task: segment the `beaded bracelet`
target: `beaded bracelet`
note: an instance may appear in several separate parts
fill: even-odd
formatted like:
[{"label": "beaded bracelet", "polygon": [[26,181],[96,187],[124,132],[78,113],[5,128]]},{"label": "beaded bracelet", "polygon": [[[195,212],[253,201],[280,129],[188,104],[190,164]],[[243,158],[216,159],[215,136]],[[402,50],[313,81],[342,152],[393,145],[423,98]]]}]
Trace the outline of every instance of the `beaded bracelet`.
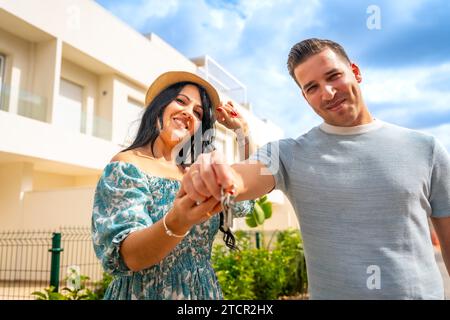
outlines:
[{"label": "beaded bracelet", "polygon": [[183,238],[189,234],[190,230],[188,230],[185,234],[181,235],[179,235],[174,233],[167,227],[165,219],[166,219],[167,213],[163,218],[163,224],[165,229],[165,233],[169,236],[180,238]]}]

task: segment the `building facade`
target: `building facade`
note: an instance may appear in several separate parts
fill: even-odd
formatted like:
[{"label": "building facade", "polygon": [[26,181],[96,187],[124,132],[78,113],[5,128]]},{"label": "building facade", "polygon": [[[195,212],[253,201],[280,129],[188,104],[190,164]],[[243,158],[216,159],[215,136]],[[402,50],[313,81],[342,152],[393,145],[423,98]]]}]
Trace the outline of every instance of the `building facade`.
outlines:
[{"label": "building facade", "polygon": [[[198,73],[216,86],[223,100],[233,100],[247,119],[254,139],[257,145],[283,137],[282,130],[269,122],[260,120],[252,114],[244,85],[224,68],[207,55],[193,59],[184,56],[155,34],[141,35],[92,0],[48,0],[44,1],[0,0],[0,230],[56,228],[69,225],[89,225],[95,186],[103,168],[114,155],[130,143],[144,107],[144,98],[147,87],[163,71],[182,70]],[[270,196],[274,205],[274,217],[265,223],[265,230],[298,226],[291,206],[282,194],[274,192]],[[217,129],[217,148],[225,153],[230,162],[238,161],[239,155],[234,136],[218,124]],[[246,228],[243,220],[237,222],[238,228]]]}]

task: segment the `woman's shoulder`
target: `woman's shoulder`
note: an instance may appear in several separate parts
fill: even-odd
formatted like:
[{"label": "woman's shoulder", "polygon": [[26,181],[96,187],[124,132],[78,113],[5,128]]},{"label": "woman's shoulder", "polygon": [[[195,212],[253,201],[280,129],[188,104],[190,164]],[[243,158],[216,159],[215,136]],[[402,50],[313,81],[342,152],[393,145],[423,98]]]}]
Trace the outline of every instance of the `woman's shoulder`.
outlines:
[{"label": "woman's shoulder", "polygon": [[133,150],[126,150],[128,151],[123,151],[118,153],[111,158],[110,163],[119,162],[129,163],[133,163],[137,162],[137,156],[131,151]]},{"label": "woman's shoulder", "polygon": [[181,180],[181,177],[175,172],[163,166],[160,162],[155,159],[147,158],[141,158],[135,150],[128,150],[117,154],[113,157],[107,167],[120,167],[121,170],[134,171],[138,170],[138,173],[144,176],[156,179],[169,180]]},{"label": "woman's shoulder", "polygon": [[106,166],[104,170],[104,176],[108,177],[109,176],[124,176],[132,178],[142,178],[146,175],[144,173],[140,168],[139,163],[133,154],[128,151],[124,151],[126,152],[121,152],[115,155]]}]

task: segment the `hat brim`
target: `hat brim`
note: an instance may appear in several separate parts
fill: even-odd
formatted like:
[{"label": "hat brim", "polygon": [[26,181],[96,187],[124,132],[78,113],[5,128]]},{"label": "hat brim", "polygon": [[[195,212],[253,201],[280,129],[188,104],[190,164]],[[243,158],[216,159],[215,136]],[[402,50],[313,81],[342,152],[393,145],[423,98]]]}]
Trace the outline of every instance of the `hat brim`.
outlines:
[{"label": "hat brim", "polygon": [[208,95],[213,107],[214,111],[216,110],[220,103],[220,99],[218,94],[215,88],[208,82],[199,76],[195,74],[189,72],[183,71],[170,71],[160,75],[151,85],[147,91],[145,99],[145,104],[147,108],[155,97],[165,89],[169,87],[174,84],[181,82],[191,82],[199,85],[203,87]]}]

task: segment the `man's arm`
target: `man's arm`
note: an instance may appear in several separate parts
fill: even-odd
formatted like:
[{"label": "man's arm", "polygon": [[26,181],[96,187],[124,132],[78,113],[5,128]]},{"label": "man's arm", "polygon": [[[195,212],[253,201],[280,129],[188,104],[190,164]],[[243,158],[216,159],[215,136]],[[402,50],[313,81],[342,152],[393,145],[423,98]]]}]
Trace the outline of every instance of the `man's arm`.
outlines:
[{"label": "man's arm", "polygon": [[450,217],[444,217],[442,218],[431,218],[432,222],[441,245],[441,250],[442,254],[447,270],[450,276]]},{"label": "man's arm", "polygon": [[188,197],[197,202],[202,202],[212,196],[219,200],[221,197],[221,186],[227,190],[234,186],[238,201],[254,199],[271,191],[275,186],[275,179],[273,175],[269,173],[265,166],[261,162],[248,160],[231,166],[224,161],[220,153],[214,151],[207,154],[201,154],[193,165],[185,172],[182,182],[182,186]]},{"label": "man's arm", "polygon": [[237,175],[238,187],[238,195],[236,199],[238,201],[255,199],[268,193],[274,189],[275,185],[275,179],[273,175],[268,173],[268,171],[265,165],[258,161],[245,161],[240,163],[234,164],[231,166]]}]

